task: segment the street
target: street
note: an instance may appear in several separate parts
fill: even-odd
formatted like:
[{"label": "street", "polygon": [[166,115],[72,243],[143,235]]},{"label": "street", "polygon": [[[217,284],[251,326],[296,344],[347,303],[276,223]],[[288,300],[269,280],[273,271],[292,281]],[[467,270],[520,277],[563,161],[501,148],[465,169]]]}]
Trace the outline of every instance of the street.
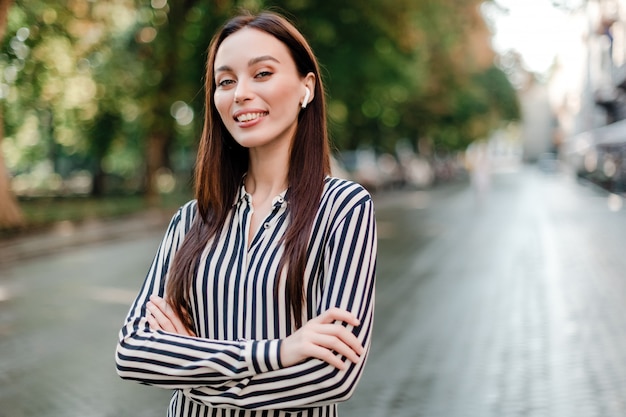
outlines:
[{"label": "street", "polygon": [[[496,175],[486,196],[477,196],[465,181],[422,191],[390,191],[375,195],[379,240],[375,327],[372,350],[362,379],[353,399],[339,406],[341,417],[619,417],[626,415],[626,210],[621,208],[621,199],[579,182],[565,174],[545,174],[530,166],[521,170]],[[119,417],[164,416],[170,392],[123,381],[115,374],[114,353],[117,335],[131,301],[139,288],[166,225],[160,229],[126,240],[105,241],[0,266],[0,417]]]}]

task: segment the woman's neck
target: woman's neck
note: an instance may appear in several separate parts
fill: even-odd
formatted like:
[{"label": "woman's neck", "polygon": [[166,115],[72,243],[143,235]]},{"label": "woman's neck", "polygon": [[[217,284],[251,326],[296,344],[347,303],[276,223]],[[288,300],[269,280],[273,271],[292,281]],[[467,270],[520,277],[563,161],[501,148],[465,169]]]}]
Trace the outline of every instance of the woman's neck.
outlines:
[{"label": "woman's neck", "polygon": [[261,222],[268,216],[272,209],[272,202],[274,198],[287,188],[287,184],[288,162],[287,158],[279,153],[262,153],[257,150],[251,149],[248,170],[244,181],[246,190],[252,197],[252,204],[253,208],[248,233],[248,245],[252,240],[254,235],[261,225]]},{"label": "woman's neck", "polygon": [[257,196],[264,200],[267,197],[273,198],[287,188],[288,184],[287,176],[288,174],[288,159],[285,153],[262,154],[251,149],[248,170],[245,180],[246,191],[252,195]]}]

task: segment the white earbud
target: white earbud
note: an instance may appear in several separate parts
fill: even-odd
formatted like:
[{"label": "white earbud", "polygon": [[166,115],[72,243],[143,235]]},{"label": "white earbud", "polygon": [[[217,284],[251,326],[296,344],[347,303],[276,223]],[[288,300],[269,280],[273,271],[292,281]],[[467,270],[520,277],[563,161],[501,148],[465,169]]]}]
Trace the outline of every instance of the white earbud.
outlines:
[{"label": "white earbud", "polygon": [[306,92],[305,93],[304,99],[301,106],[303,109],[307,107],[310,96],[311,93],[309,88],[307,87],[305,87]]}]

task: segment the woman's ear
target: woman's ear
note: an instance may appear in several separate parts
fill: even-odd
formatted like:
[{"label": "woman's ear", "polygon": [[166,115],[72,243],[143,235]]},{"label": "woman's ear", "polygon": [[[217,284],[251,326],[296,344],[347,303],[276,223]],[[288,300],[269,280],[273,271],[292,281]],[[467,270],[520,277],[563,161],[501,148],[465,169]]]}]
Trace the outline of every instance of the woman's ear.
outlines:
[{"label": "woman's ear", "polygon": [[315,83],[316,79],[314,74],[310,71],[303,80],[305,88],[304,91],[304,96],[301,105],[302,108],[306,108],[307,105],[314,99],[315,93]]}]

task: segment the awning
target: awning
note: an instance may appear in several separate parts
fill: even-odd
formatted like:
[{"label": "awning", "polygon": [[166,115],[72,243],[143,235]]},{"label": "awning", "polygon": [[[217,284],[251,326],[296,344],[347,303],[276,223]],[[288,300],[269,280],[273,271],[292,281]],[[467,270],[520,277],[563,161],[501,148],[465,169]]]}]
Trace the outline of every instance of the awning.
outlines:
[{"label": "awning", "polygon": [[598,128],[592,130],[593,140],[596,145],[603,145],[622,144],[626,143],[626,119]]},{"label": "awning", "polygon": [[565,144],[565,149],[566,153],[571,153],[584,154],[591,148],[598,146],[605,146],[626,144],[626,119],[614,123],[574,135],[567,140]]}]

